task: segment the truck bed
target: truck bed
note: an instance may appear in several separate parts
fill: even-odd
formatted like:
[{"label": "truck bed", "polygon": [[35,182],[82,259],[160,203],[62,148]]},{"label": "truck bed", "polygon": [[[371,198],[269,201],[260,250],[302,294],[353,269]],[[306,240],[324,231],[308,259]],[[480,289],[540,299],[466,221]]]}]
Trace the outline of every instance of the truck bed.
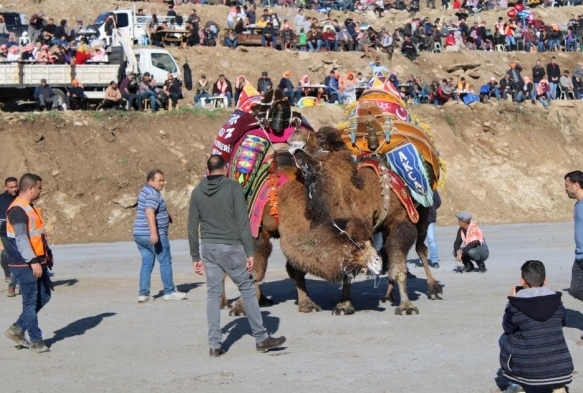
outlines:
[{"label": "truck bed", "polygon": [[85,86],[97,86],[104,87],[108,85],[111,80],[117,81],[117,78],[119,66],[115,64],[88,64],[75,66],[73,65],[59,65],[22,63],[4,63],[0,64],[0,88],[7,87],[25,88],[39,85],[41,79],[46,79],[49,85],[54,87],[59,86],[70,86],[72,79],[77,79]]}]

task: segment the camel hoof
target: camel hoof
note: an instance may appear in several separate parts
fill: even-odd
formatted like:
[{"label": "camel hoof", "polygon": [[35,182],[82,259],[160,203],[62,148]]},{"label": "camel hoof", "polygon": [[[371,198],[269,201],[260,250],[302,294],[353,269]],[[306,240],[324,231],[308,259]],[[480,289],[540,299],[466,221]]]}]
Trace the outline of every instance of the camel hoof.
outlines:
[{"label": "camel hoof", "polygon": [[272,299],[268,298],[262,294],[261,294],[259,299],[259,303],[260,307],[269,307],[274,305],[275,303]]},{"label": "camel hoof", "polygon": [[408,307],[402,306],[400,306],[395,309],[395,314],[398,315],[418,315],[419,313],[418,309],[416,307],[412,306],[406,306]]},{"label": "camel hoof", "polygon": [[351,315],[355,313],[355,309],[350,301],[345,301],[337,304],[335,308],[333,309],[332,314],[333,315]]},{"label": "camel hoof", "polygon": [[239,299],[235,304],[230,310],[229,312],[229,316],[246,316],[246,313],[243,305],[241,301]]},{"label": "camel hoof", "polygon": [[321,308],[311,300],[308,300],[303,302],[298,305],[298,311],[303,313],[320,312]]}]

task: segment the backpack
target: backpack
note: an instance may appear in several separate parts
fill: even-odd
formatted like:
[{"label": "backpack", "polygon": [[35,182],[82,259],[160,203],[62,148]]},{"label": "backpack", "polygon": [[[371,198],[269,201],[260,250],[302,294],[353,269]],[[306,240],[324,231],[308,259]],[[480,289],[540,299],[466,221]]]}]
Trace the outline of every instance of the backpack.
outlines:
[{"label": "backpack", "polygon": [[188,90],[192,90],[193,86],[192,73],[188,63],[183,64],[183,75],[185,88]]},{"label": "backpack", "polygon": [[485,84],[480,87],[479,93],[482,95],[489,95],[490,91],[490,88],[489,84]]}]

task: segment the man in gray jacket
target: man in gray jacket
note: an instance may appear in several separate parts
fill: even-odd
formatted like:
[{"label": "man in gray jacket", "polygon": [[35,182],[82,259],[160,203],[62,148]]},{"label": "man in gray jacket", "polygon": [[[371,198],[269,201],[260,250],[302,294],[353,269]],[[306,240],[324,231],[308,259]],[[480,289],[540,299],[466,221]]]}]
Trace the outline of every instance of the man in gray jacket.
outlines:
[{"label": "man in gray jacket", "polygon": [[[237,286],[240,292],[256,344],[256,350],[262,353],[281,346],[285,341],[285,337],[270,337],[264,326],[251,274],[254,267],[254,245],[251,233],[245,198],[241,186],[236,182],[227,178],[227,166],[225,160],[219,155],[212,155],[207,162],[207,175],[192,192],[189,211],[188,226],[188,233],[191,255],[195,272],[201,276],[206,270],[207,292],[207,302],[208,336],[211,356],[219,357],[226,352],[222,347],[222,334],[220,324],[220,303],[223,290],[223,278],[226,273]],[[199,251],[199,224],[202,249]]]}]

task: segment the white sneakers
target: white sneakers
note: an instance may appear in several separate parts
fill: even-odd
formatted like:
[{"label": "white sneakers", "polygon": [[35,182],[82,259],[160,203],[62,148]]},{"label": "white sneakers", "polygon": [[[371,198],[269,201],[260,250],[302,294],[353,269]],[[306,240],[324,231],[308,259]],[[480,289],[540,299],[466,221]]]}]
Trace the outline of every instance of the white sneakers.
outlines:
[{"label": "white sneakers", "polygon": [[[176,290],[170,294],[164,295],[163,298],[165,300],[182,300],[186,299],[186,293],[184,293],[180,292]],[[147,302],[151,300],[151,296],[147,295],[139,295],[138,298],[138,302],[141,303]]]},{"label": "white sneakers", "polygon": [[149,295],[139,295],[138,300],[139,303],[141,303],[149,301],[151,299]]},{"label": "white sneakers", "polygon": [[176,290],[170,294],[166,295],[163,296],[164,300],[181,300],[186,299],[186,293],[184,293],[180,292]]}]

